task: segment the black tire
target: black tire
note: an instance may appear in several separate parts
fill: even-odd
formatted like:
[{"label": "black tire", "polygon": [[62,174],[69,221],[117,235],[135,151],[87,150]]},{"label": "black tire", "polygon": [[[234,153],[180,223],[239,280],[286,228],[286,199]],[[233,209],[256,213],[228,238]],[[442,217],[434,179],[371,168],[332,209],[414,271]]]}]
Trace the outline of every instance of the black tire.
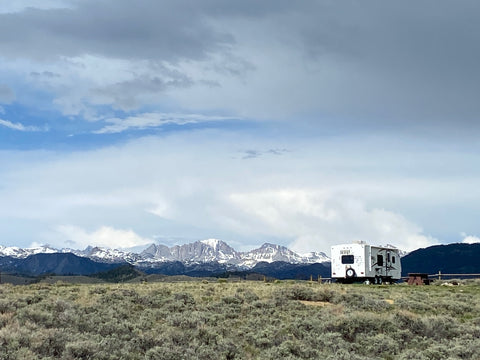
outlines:
[{"label": "black tire", "polygon": [[346,270],[346,276],[347,278],[351,278],[355,277],[355,273],[354,269],[350,268]]}]

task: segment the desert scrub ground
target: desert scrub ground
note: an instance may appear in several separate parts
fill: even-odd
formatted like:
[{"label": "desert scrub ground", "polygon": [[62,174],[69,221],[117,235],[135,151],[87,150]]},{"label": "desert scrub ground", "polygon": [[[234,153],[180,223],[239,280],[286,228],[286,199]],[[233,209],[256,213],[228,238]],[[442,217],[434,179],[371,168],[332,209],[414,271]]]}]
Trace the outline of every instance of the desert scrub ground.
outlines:
[{"label": "desert scrub ground", "polygon": [[42,283],[18,286],[0,284],[0,359],[279,359],[480,359],[480,286],[476,283],[457,286],[379,286],[326,284],[286,281],[273,283],[255,282],[197,282],[118,284],[92,284]]}]

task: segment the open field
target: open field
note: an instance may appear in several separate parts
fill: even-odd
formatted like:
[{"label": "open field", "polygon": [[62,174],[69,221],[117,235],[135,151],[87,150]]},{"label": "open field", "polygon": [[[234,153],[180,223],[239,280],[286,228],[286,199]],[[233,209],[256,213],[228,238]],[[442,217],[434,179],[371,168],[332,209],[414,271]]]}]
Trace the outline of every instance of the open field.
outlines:
[{"label": "open field", "polygon": [[0,359],[7,359],[474,359],[480,359],[480,286],[474,282],[458,286],[409,286],[405,285],[381,286],[323,284],[304,282],[189,282],[168,283],[94,284],[41,283],[19,286],[0,284]]}]

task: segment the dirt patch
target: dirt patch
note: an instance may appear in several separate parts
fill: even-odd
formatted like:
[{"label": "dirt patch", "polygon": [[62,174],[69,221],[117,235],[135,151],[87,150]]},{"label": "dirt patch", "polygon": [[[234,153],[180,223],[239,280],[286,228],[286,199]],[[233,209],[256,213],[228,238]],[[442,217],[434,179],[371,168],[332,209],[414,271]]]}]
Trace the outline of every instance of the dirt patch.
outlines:
[{"label": "dirt patch", "polygon": [[385,299],[385,301],[389,304],[393,305],[394,304],[394,300],[392,299]]},{"label": "dirt patch", "polygon": [[298,300],[303,304],[309,306],[317,306],[322,307],[332,305],[328,302],[318,301],[314,301]]}]

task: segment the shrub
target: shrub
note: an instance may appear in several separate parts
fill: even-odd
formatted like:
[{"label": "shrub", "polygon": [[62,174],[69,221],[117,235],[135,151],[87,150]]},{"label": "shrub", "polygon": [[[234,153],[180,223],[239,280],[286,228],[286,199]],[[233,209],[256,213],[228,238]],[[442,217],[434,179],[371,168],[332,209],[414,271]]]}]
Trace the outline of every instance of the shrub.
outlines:
[{"label": "shrub", "polygon": [[191,306],[196,304],[194,297],[189,293],[183,292],[180,293],[176,293],[174,296],[174,298],[175,300],[180,302],[187,306]]},{"label": "shrub", "polygon": [[243,303],[243,299],[237,296],[226,296],[221,298],[221,300],[223,304],[228,305],[240,305]]},{"label": "shrub", "polygon": [[65,348],[66,340],[68,335],[63,331],[55,329],[43,329],[45,330],[37,331],[32,338],[30,348],[35,353],[44,357],[50,356],[54,358],[59,358],[63,352]]},{"label": "shrub", "polygon": [[316,297],[317,301],[330,302],[336,297],[337,297],[337,293],[331,288],[327,286],[324,286],[317,292]]},{"label": "shrub", "polygon": [[6,299],[0,299],[0,314],[6,314],[4,313],[12,312],[15,308],[11,302],[12,301],[10,301]]},{"label": "shrub", "polygon": [[99,346],[98,342],[92,339],[90,340],[82,339],[84,340],[78,340],[67,343],[65,347],[65,357],[68,359],[94,359],[99,350]]},{"label": "shrub", "polygon": [[90,295],[101,294],[103,294],[107,292],[107,288],[103,286],[104,287],[98,286],[97,286],[89,290]]},{"label": "shrub", "polygon": [[15,354],[22,348],[30,348],[31,340],[31,333],[29,329],[21,327],[17,324],[13,324],[13,325],[0,329],[0,359],[16,358]]},{"label": "shrub", "polygon": [[421,320],[424,324],[424,331],[423,336],[440,341],[448,339],[452,339],[459,335],[459,325],[456,320],[448,316],[434,316],[432,317],[427,317]]},{"label": "shrub", "polygon": [[292,287],[278,289],[274,291],[274,297],[276,305],[284,305],[286,302],[286,300],[299,300],[314,301],[318,299],[316,293],[311,289],[307,287],[296,285]]},{"label": "shrub", "polygon": [[[130,359],[307,359],[431,359],[448,358],[455,359],[480,358],[480,289],[474,286],[450,287],[417,287],[397,286],[387,287],[327,285],[284,282],[270,286],[262,282],[249,282],[222,284],[203,284],[199,282],[155,283],[142,284],[65,286],[44,285],[7,287],[0,285],[0,359]],[[319,301],[324,303],[303,303],[296,300]],[[384,299],[392,299],[392,305]]]},{"label": "shrub", "polygon": [[395,326],[391,319],[386,316],[368,312],[363,312],[359,313],[354,313],[347,316],[341,316],[333,326],[330,326],[329,330],[341,333],[343,337],[346,341],[352,342],[356,340],[358,336],[372,335],[373,336],[379,333],[387,333],[394,330]]},{"label": "shrub", "polygon": [[260,299],[258,295],[252,291],[247,289],[243,293],[243,297],[246,303],[251,303],[255,302]]}]

